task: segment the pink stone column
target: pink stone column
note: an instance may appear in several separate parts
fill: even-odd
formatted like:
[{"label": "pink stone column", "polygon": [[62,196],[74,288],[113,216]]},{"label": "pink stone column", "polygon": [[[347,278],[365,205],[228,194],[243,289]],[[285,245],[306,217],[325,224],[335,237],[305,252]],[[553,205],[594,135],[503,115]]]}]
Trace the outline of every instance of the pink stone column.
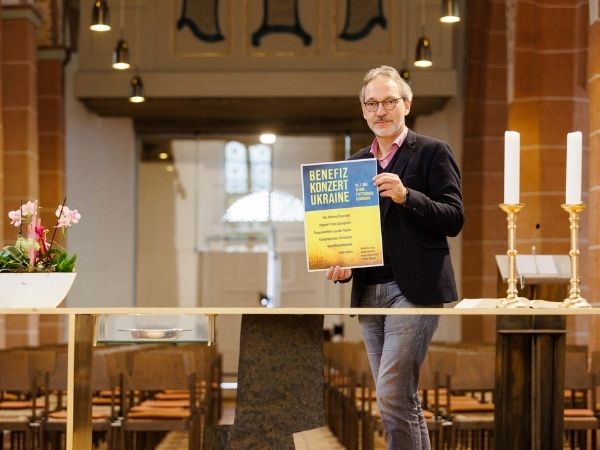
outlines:
[{"label": "pink stone column", "polygon": [[[467,13],[468,41],[465,92],[465,109],[463,155],[463,187],[466,221],[463,231],[462,271],[462,289],[464,298],[496,297],[497,281],[497,271],[493,255],[506,253],[506,220],[498,206],[502,201],[503,171],[503,138],[508,118],[506,73],[507,65],[505,2],[487,1],[470,2]],[[464,317],[462,321],[462,335],[464,341],[489,342],[494,341],[495,319],[483,317]]]},{"label": "pink stone column", "polygon": [[[521,253],[530,253],[537,223],[542,224],[535,245],[538,253],[567,255],[570,249],[570,226],[567,213],[560,207],[565,201],[566,159],[566,143],[567,133],[578,130],[588,135],[588,100],[586,76],[588,17],[587,3],[574,0],[567,0],[560,3],[517,1],[514,47],[512,53],[514,60],[513,98],[509,110],[509,128],[521,132],[521,201],[527,205],[519,216],[517,249]],[[567,343],[584,343],[588,327],[588,319],[568,317],[567,328],[576,332],[568,334]],[[580,241],[581,261],[587,261],[589,209],[581,217]],[[583,297],[588,293],[587,272],[588,265],[584,263],[581,267]],[[582,200],[587,203],[587,177],[584,175]],[[587,139],[584,138],[584,167],[587,167]]]},{"label": "pink stone column", "polygon": [[[589,227],[588,238],[589,242],[587,264],[587,282],[589,287],[587,299],[596,306],[600,306],[600,175],[600,20],[596,20],[589,26],[588,47],[588,63],[587,82],[589,97],[589,193],[587,214],[589,218]],[[591,350],[600,350],[600,319],[595,317],[590,327],[590,336],[589,343]]]},{"label": "pink stone column", "polygon": [[[39,178],[40,191],[39,196],[40,204],[44,207],[41,212],[42,221],[48,229],[56,223],[55,209],[62,203],[65,193],[65,116],[64,93],[64,77],[63,62],[66,56],[64,49],[58,48],[38,50],[37,74],[38,96],[37,95],[38,115]],[[39,316],[39,338],[40,344],[50,344],[60,342],[64,338],[65,318],[57,315]],[[56,239],[63,246],[62,233],[57,233]]]},{"label": "pink stone column", "polygon": [[[2,214],[3,238],[4,244],[15,242],[16,230],[4,217],[6,211],[19,207],[21,201],[38,198],[38,163],[37,55],[36,28],[39,24],[39,17],[30,5],[4,6],[2,10],[1,75],[2,80],[1,87],[3,134],[2,171],[3,177],[1,190],[3,203]],[[5,346],[36,345],[39,341],[38,316],[5,316]]]}]

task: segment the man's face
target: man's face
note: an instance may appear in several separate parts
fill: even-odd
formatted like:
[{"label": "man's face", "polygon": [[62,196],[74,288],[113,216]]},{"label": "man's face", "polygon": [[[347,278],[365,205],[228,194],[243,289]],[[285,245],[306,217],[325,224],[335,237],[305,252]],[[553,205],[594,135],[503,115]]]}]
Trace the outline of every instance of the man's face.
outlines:
[{"label": "man's face", "polygon": [[[395,139],[402,132],[405,122],[405,117],[410,111],[410,102],[402,99],[400,88],[394,81],[387,77],[381,76],[375,78],[366,85],[363,92],[364,98],[362,106],[363,116],[369,127],[377,137]],[[371,112],[366,109],[364,102],[374,101],[375,102],[380,102],[391,99],[399,99],[396,104],[395,108],[388,110],[384,108],[383,104],[379,103],[375,111]]]}]

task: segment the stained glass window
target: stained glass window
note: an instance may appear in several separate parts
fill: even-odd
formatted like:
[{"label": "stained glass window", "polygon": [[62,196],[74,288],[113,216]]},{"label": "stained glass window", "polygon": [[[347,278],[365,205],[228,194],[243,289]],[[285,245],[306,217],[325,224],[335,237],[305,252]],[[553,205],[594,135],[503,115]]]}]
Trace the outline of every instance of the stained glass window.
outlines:
[{"label": "stained glass window", "polygon": [[264,144],[250,145],[249,147],[251,178],[251,192],[268,191],[271,189],[272,173],[271,148],[270,146]]},{"label": "stained glass window", "polygon": [[227,194],[246,194],[248,191],[248,162],[247,149],[242,143],[235,141],[230,141],[225,144],[225,190]]}]

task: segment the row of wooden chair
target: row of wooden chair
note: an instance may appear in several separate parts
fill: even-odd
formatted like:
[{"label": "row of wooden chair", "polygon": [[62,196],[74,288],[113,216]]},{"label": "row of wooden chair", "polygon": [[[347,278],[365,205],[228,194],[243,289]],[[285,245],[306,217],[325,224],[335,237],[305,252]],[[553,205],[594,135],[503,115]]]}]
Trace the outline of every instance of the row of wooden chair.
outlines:
[{"label": "row of wooden chair", "polygon": [[[431,345],[421,371],[419,390],[433,448],[440,450],[474,449],[489,450],[494,448],[494,423],[495,349],[489,346],[457,345],[436,345]],[[325,403],[329,426],[343,445],[352,450],[372,450],[374,446],[374,435],[383,434],[383,428],[378,416],[374,386],[363,343],[325,343]],[[589,369],[587,348],[568,348],[566,353],[564,426],[565,432],[565,445],[573,449],[596,449],[596,431],[598,427],[600,405],[595,402],[595,375]],[[600,370],[600,358],[597,363]]]},{"label": "row of wooden chair", "polygon": [[9,444],[11,449],[24,449],[28,450],[37,447],[39,440],[39,431],[43,417],[44,403],[42,395],[43,391],[40,387],[46,373],[53,370],[55,362],[55,352],[51,350],[43,350],[37,351],[17,350],[10,352],[4,351],[0,352],[0,429],[2,433],[0,443],[4,449],[4,431],[8,433]]},{"label": "row of wooden chair", "polygon": [[[220,358],[210,361],[198,357],[198,346],[188,346],[178,349],[158,350],[139,354],[134,358],[131,374],[124,379],[122,394],[123,416],[121,420],[121,449],[138,449],[154,448],[165,434],[170,431],[187,431],[189,450],[201,448],[203,431],[206,425],[216,425],[220,416]],[[159,371],[149,371],[148,367],[162,366]]]},{"label": "row of wooden chair", "polygon": [[[216,424],[221,414],[221,358],[214,348],[192,345],[172,346],[159,346],[96,347],[93,356],[92,384],[93,393],[92,427],[95,444],[102,442],[107,449],[139,450],[154,449],[168,431],[181,430],[188,432],[189,448],[200,449],[204,427],[208,424]],[[0,448],[4,448],[4,434],[8,437],[10,450],[60,450],[65,448],[67,369],[67,353],[64,347],[0,351]]]}]

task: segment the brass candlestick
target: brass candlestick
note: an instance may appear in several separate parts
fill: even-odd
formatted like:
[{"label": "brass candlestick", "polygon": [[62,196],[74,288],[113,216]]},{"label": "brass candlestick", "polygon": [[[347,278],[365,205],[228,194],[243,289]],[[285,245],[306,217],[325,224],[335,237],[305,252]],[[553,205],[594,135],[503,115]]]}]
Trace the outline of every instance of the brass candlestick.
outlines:
[{"label": "brass candlestick", "polygon": [[577,204],[564,204],[560,206],[569,213],[571,245],[571,249],[569,253],[571,264],[571,274],[569,296],[561,302],[561,307],[568,308],[590,308],[591,306],[585,299],[581,297],[579,270],[579,258],[580,252],[578,247],[579,215],[585,208],[585,204],[581,203]]},{"label": "brass candlestick", "polygon": [[516,245],[516,215],[525,205],[521,203],[518,204],[500,204],[499,207],[507,214],[508,242],[509,247],[507,251],[508,261],[508,278],[507,280],[508,286],[506,298],[502,299],[497,306],[499,308],[530,308],[529,300],[523,297],[518,297],[516,267],[516,258],[517,254]]}]

